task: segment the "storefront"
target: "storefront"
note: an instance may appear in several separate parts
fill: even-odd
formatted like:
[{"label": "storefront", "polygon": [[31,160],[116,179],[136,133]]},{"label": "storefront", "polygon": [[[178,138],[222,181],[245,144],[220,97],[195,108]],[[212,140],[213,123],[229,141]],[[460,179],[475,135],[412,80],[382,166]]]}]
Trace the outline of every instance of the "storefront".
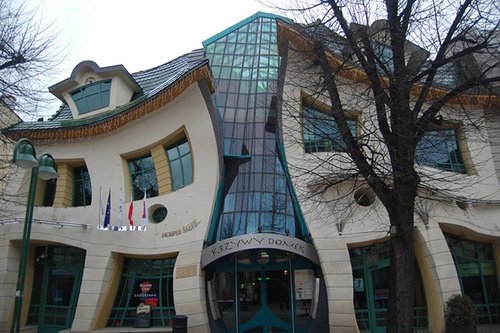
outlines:
[{"label": "storefront", "polygon": [[262,233],[264,234],[248,235],[235,237],[221,241],[205,249],[203,253],[202,265],[206,269],[208,305],[211,316],[211,325],[213,332],[309,332],[314,326],[318,329],[327,323],[326,289],[318,263],[316,252],[311,245],[303,241],[286,236]]}]

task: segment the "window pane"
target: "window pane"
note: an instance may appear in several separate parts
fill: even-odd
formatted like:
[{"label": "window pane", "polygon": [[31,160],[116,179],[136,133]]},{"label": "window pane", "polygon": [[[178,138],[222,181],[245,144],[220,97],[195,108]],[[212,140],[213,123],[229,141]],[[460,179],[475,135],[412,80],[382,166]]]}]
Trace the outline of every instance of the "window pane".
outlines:
[{"label": "window pane", "polygon": [[152,311],[151,322],[152,326],[168,326],[175,315],[175,308],[173,296],[173,268],[175,264],[175,258],[163,259],[138,259],[126,258],[124,263],[119,287],[111,313],[107,325],[117,327],[130,327],[134,325],[134,319],[136,307],[140,302],[152,305]]},{"label": "window pane", "polygon": [[82,114],[108,106],[109,106],[110,96],[111,80],[104,81],[96,82],[80,88],[70,93],[71,96],[77,107],[79,113]]},{"label": "window pane", "polygon": [[[304,130],[303,134],[304,142],[304,147],[306,152],[318,152],[341,151],[345,151],[345,146],[337,126],[332,116],[315,109],[308,107],[304,107]],[[357,134],[356,120],[351,118],[347,120],[351,132],[355,137]]]},{"label": "window pane", "polygon": [[132,160],[128,161],[129,170],[131,178],[132,189],[133,199],[136,200],[142,199],[144,197],[144,193],[146,193],[147,197],[151,197],[158,196],[158,186],[156,174],[152,157],[148,153],[148,155]]},{"label": "window pane", "polygon": [[86,206],[91,204],[92,192],[90,177],[89,173],[86,166],[82,167],[77,167],[73,168],[73,206]]},{"label": "window pane", "polygon": [[172,190],[176,190],[193,182],[193,166],[192,155],[190,149],[189,143],[185,137],[174,144],[166,148],[167,155],[169,160],[172,180]]},{"label": "window pane", "polygon": [[462,155],[458,142],[458,138],[455,129],[445,129],[443,130],[439,130],[429,131],[423,136],[416,149],[416,157],[417,163],[429,166],[443,170],[462,173],[466,173]]}]

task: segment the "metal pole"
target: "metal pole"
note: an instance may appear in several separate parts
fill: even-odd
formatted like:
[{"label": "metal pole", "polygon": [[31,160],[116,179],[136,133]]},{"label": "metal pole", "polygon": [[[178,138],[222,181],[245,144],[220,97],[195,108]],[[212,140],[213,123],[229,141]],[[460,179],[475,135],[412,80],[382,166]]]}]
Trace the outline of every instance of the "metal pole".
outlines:
[{"label": "metal pole", "polygon": [[16,287],[16,294],[11,328],[9,333],[19,333],[20,331],[24,287],[26,274],[26,269],[29,251],[29,246],[33,213],[36,187],[38,176],[38,167],[34,167],[31,172],[31,176],[27,201],[26,213],[25,217],[19,265],[18,277]]}]

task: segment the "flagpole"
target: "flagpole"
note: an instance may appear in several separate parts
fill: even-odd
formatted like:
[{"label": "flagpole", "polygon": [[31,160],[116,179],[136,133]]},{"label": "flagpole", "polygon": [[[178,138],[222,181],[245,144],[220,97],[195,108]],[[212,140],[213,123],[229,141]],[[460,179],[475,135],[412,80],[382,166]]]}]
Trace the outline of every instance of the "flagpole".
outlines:
[{"label": "flagpole", "polygon": [[99,200],[98,217],[98,227],[102,226],[101,225],[102,219],[102,188],[100,185],[99,190]]}]

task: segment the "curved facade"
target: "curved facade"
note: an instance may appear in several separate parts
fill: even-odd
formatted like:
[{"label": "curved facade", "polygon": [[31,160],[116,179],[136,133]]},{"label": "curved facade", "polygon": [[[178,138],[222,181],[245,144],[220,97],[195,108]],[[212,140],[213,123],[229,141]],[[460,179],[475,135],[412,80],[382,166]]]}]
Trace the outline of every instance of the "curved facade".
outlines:
[{"label": "curved facade", "polygon": [[[186,324],[190,333],[219,332],[384,332],[387,315],[390,225],[382,205],[361,181],[327,187],[327,166],[342,168],[348,160],[328,118],[328,100],[311,87],[321,85],[313,62],[301,50],[308,44],[289,19],[259,12],[203,42],[204,47],[159,66],[130,75],[122,65],[103,68],[88,60],[76,66],[69,78],[49,88],[64,104],[47,122],[21,122],[1,132],[14,141],[24,137],[33,142],[37,155],[48,152],[56,159],[58,180],[38,181],[28,254],[24,255],[21,246],[30,172],[14,167],[0,205],[0,331],[7,331],[12,323],[19,260],[27,260],[27,269],[20,322],[23,330],[43,332],[169,332]],[[496,126],[500,123],[497,104],[480,105],[481,98],[471,97],[463,101],[472,115],[489,120],[478,132],[447,128],[448,143],[419,158],[423,172],[439,169],[456,180],[455,191],[468,200],[458,201],[443,197],[437,205],[427,199],[418,202],[415,232],[415,329],[422,332],[444,333],[443,305],[450,296],[459,292],[470,296],[477,306],[480,329],[496,329],[500,323],[500,232],[498,227],[500,147]],[[358,71],[344,71],[342,97],[353,105],[348,115],[351,132],[363,133],[372,108],[369,101],[360,109],[353,91],[366,89],[356,82]],[[441,137],[440,131],[425,139],[429,147]],[[461,122],[451,108],[445,108],[446,117]],[[331,140],[323,140],[319,132],[327,132]]]}]

